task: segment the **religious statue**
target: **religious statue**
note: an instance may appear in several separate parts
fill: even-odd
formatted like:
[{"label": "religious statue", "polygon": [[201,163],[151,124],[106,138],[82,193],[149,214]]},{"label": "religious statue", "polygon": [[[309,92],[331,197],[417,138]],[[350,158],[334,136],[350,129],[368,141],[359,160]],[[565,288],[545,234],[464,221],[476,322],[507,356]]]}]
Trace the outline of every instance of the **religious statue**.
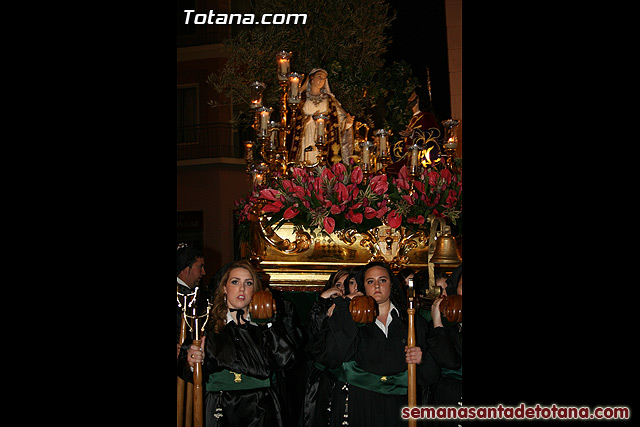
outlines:
[{"label": "religious statue", "polygon": [[[414,112],[405,130],[398,132],[404,139],[403,149],[402,152],[406,154],[408,151],[407,147],[411,146],[414,140],[420,139],[424,139],[423,143],[424,145],[420,155],[422,161],[429,165],[438,162],[440,150],[436,138],[440,136],[439,123],[433,114],[429,112],[420,111],[420,100],[419,89],[417,88],[411,94],[408,100],[407,108]],[[407,164],[407,156],[405,155],[397,161],[387,167],[386,173],[397,174],[401,168]],[[394,154],[398,155],[397,151],[399,147],[395,147]]]},{"label": "religious statue", "polygon": [[290,150],[289,160],[295,162],[304,162],[308,167],[318,162],[318,150],[315,144],[317,128],[312,116],[322,114],[328,116],[328,122],[326,126],[326,134],[329,163],[333,164],[340,160],[347,165],[350,157],[353,153],[353,132],[352,128],[354,117],[346,112],[330,90],[327,71],[321,68],[314,68],[309,74],[302,87],[301,101],[298,108],[293,111],[290,139],[288,143]]}]

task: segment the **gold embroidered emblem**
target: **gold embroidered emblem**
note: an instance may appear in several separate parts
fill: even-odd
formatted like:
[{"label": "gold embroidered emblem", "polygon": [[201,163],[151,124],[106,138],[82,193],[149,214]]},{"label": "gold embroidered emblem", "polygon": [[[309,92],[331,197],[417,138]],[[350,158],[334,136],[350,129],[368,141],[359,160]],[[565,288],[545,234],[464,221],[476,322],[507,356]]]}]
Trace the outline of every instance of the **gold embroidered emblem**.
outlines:
[{"label": "gold embroidered emblem", "polygon": [[387,376],[382,376],[380,379],[381,382],[386,382],[387,380]]},{"label": "gold embroidered emblem", "polygon": [[243,380],[242,379],[241,375],[242,374],[231,371],[229,372],[235,375],[234,381],[235,383],[239,383]]}]

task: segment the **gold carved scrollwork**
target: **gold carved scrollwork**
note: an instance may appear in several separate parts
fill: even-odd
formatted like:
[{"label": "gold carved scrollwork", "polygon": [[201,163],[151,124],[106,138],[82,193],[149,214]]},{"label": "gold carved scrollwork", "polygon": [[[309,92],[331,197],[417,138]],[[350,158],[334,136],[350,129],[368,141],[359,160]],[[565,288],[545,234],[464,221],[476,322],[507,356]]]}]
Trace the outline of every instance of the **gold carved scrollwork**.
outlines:
[{"label": "gold carved scrollwork", "polygon": [[296,239],[293,243],[288,239],[283,239],[273,230],[271,226],[268,226],[268,218],[265,216],[261,216],[259,220],[260,230],[266,241],[272,246],[281,252],[287,254],[299,254],[308,250],[311,245],[311,238],[308,233],[299,229],[295,232]]},{"label": "gold carved scrollwork", "polygon": [[355,243],[356,239],[357,230],[353,229],[347,229],[345,230],[340,230],[336,232],[337,237],[342,241],[347,244],[351,245]]}]

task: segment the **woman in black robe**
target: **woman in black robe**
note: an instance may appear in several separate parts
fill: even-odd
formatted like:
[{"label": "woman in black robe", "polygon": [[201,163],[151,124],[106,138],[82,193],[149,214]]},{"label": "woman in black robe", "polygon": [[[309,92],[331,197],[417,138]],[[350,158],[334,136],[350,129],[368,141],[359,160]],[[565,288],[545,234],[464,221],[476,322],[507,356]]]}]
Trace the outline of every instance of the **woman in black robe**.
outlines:
[{"label": "woman in black robe", "polygon": [[[430,352],[441,371],[440,378],[433,387],[432,403],[436,405],[453,406],[462,405],[462,322],[454,323],[446,321],[441,314],[440,306],[443,296],[434,301],[431,310],[432,324],[433,328],[430,332],[428,340]],[[462,295],[462,265],[455,269],[447,280],[446,295]],[[456,426],[458,422],[448,421],[438,422],[438,426]]]},{"label": "woman in black robe", "polygon": [[293,364],[295,346],[288,334],[280,315],[258,324],[263,319],[252,319],[247,309],[254,293],[262,289],[259,277],[248,261],[238,261],[230,266],[222,278],[216,291],[202,346],[184,346],[179,359],[179,369],[181,361],[183,379],[192,381],[191,367],[197,362],[202,362],[205,397],[204,419],[207,427],[231,426],[280,427],[284,424],[277,386],[271,382],[277,370],[285,369]]},{"label": "woman in black robe", "polygon": [[362,325],[356,324],[349,311],[349,299],[338,297],[334,298],[335,308],[314,341],[313,353],[317,360],[338,375],[330,397],[330,426],[352,426],[381,427],[400,426],[407,422],[401,418],[401,408],[407,405],[407,363],[417,363],[417,383],[425,387],[437,380],[438,371],[434,361],[427,349],[426,336],[427,325],[425,319],[415,315],[416,347],[407,349],[408,331],[406,305],[396,278],[384,262],[371,262],[363,270],[363,280],[358,293],[372,296],[378,305],[379,315],[375,322]]}]

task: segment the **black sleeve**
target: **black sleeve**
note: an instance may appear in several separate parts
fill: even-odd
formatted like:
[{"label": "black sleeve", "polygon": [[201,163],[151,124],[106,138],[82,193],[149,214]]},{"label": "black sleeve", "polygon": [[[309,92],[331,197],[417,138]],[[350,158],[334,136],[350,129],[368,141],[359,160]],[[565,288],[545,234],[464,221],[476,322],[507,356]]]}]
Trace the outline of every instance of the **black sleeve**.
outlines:
[{"label": "black sleeve", "polygon": [[450,327],[437,327],[433,329],[433,334],[427,339],[429,348],[429,350],[438,366],[450,369],[458,369],[462,363],[461,356],[456,349],[455,342],[457,338],[457,332],[455,327]]},{"label": "black sleeve", "polygon": [[422,351],[422,362],[417,365],[417,379],[418,383],[424,386],[428,386],[436,382],[439,376],[440,370],[429,349],[429,345],[427,337],[428,325],[427,321],[420,315],[415,315],[416,339],[416,345],[420,347]]},{"label": "black sleeve", "polygon": [[297,348],[295,341],[290,335],[282,317],[276,316],[275,320],[271,326],[266,328],[263,332],[263,336],[265,352],[268,356],[270,360],[271,369],[286,369],[292,366],[295,362],[295,356]]},{"label": "black sleeve", "polygon": [[349,300],[341,297],[337,297],[332,300],[336,306],[331,317],[326,318],[320,330],[314,338],[311,348],[311,352],[315,359],[319,362],[330,368],[335,368],[345,361],[349,360],[354,356],[357,346],[358,327],[354,321],[349,310]]}]

